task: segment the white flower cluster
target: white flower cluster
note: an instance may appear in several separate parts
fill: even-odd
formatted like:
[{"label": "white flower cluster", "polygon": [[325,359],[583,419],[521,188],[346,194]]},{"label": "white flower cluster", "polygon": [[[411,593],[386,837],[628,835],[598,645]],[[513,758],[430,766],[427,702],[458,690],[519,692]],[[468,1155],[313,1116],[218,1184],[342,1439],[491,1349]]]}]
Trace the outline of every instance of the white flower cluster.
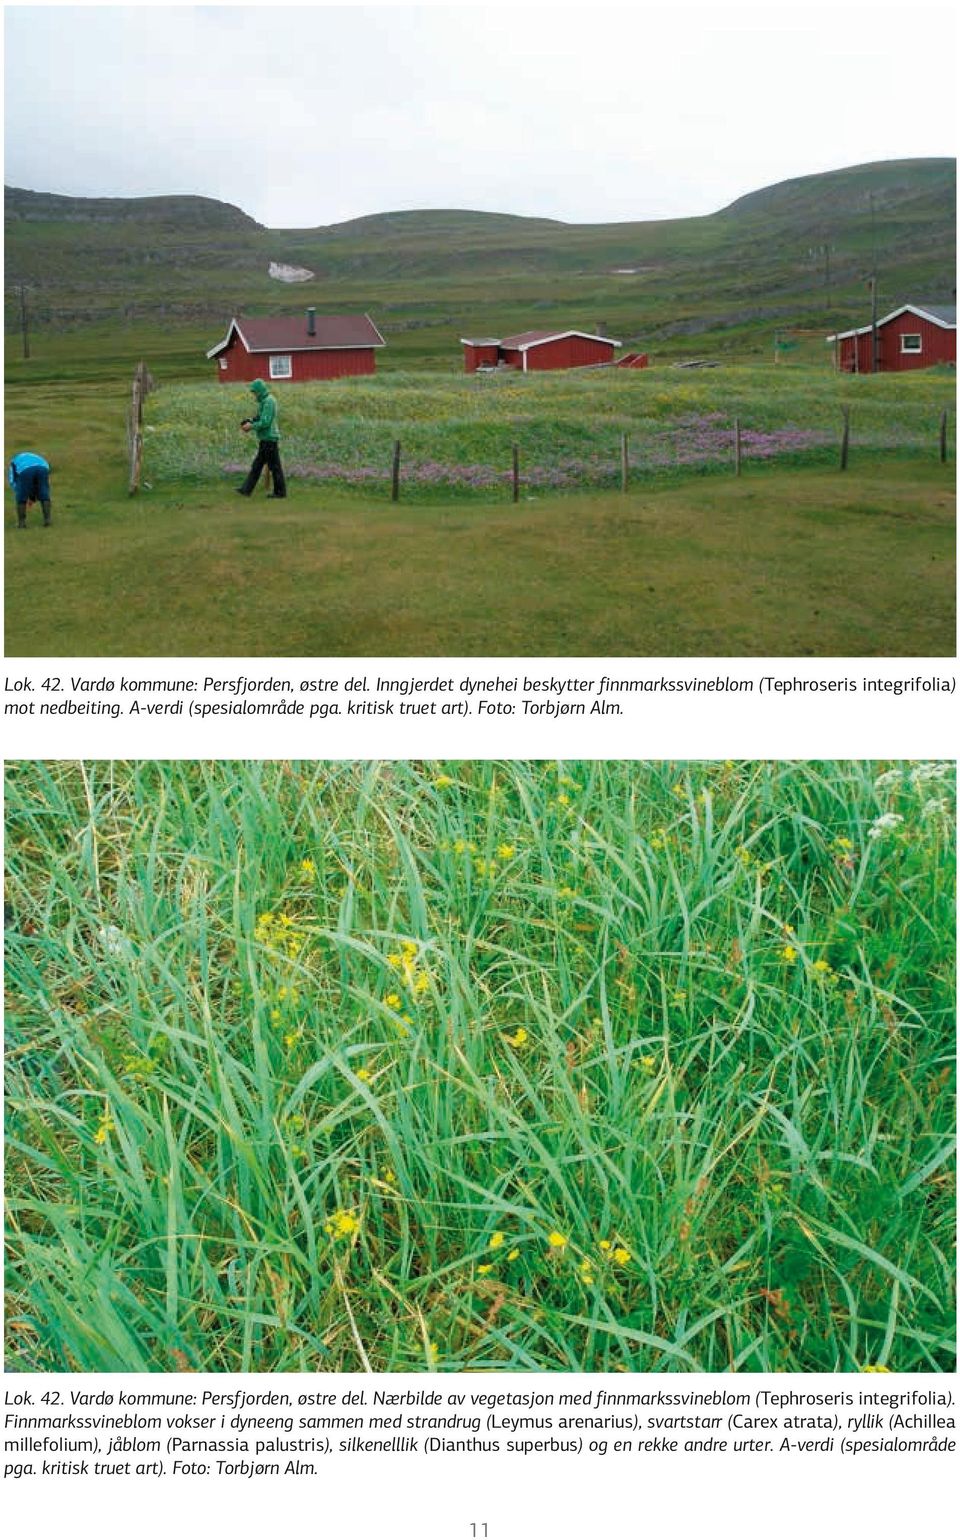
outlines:
[{"label": "white flower cluster", "polygon": [[885,833],[891,831],[904,821],[902,816],[891,812],[887,812],[879,816],[867,831],[867,837],[871,839],[878,839]]},{"label": "white flower cluster", "polygon": [[890,769],[877,777],[874,784],[877,790],[897,785],[906,780],[916,787],[942,782],[950,776],[954,766],[949,762],[920,762],[910,767],[907,771],[897,768]]}]

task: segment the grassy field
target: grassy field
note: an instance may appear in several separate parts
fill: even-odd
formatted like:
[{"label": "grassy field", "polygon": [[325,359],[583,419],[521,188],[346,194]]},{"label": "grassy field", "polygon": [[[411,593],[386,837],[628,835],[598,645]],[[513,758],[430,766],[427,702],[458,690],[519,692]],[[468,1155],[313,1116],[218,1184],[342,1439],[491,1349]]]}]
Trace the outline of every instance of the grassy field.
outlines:
[{"label": "grassy field", "polygon": [[[42,446],[54,466],[55,530],[8,532],[6,558],[8,655],[951,655],[954,650],[954,525],[952,471],[936,459],[936,427],[954,385],[950,375],[838,379],[820,369],[752,366],[689,373],[659,370],[476,382],[455,374],[401,373],[290,392],[281,398],[284,455],[293,481],[288,503],[242,502],[232,493],[251,449],[236,429],[247,391],[160,381],[148,404],[145,492],[126,498],[125,391],[81,378],[8,389],[8,444]],[[391,505],[386,478],[394,437],[406,446],[402,500]],[[838,429],[843,405],[852,407],[852,469],[836,472]],[[520,505],[511,504],[507,467],[516,441],[525,478]],[[732,422],[739,414],[744,427],[744,475],[732,477]],[[620,433],[630,435],[632,487],[618,491]]]},{"label": "grassy field", "polygon": [[248,1370],[943,1371],[954,1369],[954,787],[950,766],[858,763],[19,764],[7,767],[7,1368],[54,1371]]}]

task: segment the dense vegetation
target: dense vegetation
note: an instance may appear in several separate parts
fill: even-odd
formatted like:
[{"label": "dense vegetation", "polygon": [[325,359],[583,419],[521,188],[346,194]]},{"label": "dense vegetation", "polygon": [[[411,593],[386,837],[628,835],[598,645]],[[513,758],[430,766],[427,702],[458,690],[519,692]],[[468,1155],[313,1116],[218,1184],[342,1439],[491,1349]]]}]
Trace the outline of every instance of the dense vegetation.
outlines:
[{"label": "dense vegetation", "polygon": [[[853,455],[875,464],[880,457],[936,460],[940,413],[952,404],[955,382],[952,371],[926,371],[910,377],[856,378],[810,367],[755,365],[699,371],[582,371],[493,377],[410,373],[303,385],[278,391],[285,463],[294,482],[377,488],[386,495],[394,440],[402,443],[405,483],[418,499],[428,487],[485,494],[510,480],[511,444],[519,446],[525,490],[620,485],[620,435],[627,432],[632,466],[642,486],[705,471],[732,471],[735,418],[740,418],[743,462],[837,466],[843,407],[850,407]],[[249,389],[208,384],[161,388],[148,402],[146,466],[153,487],[193,477],[210,484],[246,468],[248,446],[238,435],[238,421],[249,408]]]},{"label": "dense vegetation", "polygon": [[954,791],[950,766],[847,763],[20,764],[7,771],[7,1366],[28,1370],[466,1370],[951,1371],[954,1366],[953,1020],[955,992]]}]

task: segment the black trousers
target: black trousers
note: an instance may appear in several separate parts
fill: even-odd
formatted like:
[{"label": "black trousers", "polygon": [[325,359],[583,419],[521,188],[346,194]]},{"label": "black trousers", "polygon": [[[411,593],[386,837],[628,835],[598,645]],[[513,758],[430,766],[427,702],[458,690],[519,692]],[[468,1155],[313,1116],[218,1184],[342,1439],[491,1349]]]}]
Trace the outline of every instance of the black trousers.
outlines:
[{"label": "black trousers", "polygon": [[278,443],[274,440],[265,440],[260,442],[248,475],[240,490],[247,495],[253,494],[265,466],[269,468],[272,479],[274,496],[280,498],[286,496],[286,484],[280,458]]}]

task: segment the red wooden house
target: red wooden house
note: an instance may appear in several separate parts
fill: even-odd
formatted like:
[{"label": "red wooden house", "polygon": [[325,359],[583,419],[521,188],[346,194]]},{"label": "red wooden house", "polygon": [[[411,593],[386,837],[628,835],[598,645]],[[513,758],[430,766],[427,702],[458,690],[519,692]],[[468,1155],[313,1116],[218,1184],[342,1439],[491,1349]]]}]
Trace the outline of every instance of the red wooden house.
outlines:
[{"label": "red wooden house", "polygon": [[219,380],[228,383],[253,380],[288,381],[320,380],[375,373],[375,350],[386,343],[368,315],[318,315],[312,306],[301,316],[233,317],[223,340],[207,352],[207,357],[217,361]]},{"label": "red wooden house", "polygon": [[504,364],[526,372],[612,364],[614,351],[621,344],[610,338],[574,330],[559,331],[555,330],[529,331],[504,338],[463,338],[465,370],[471,372]]},{"label": "red wooden house", "polygon": [[[905,304],[877,321],[877,372],[900,371],[956,362],[956,306]],[[873,373],[873,327],[869,324],[857,329],[837,334],[826,339],[836,347],[838,367],[842,372]]]}]

